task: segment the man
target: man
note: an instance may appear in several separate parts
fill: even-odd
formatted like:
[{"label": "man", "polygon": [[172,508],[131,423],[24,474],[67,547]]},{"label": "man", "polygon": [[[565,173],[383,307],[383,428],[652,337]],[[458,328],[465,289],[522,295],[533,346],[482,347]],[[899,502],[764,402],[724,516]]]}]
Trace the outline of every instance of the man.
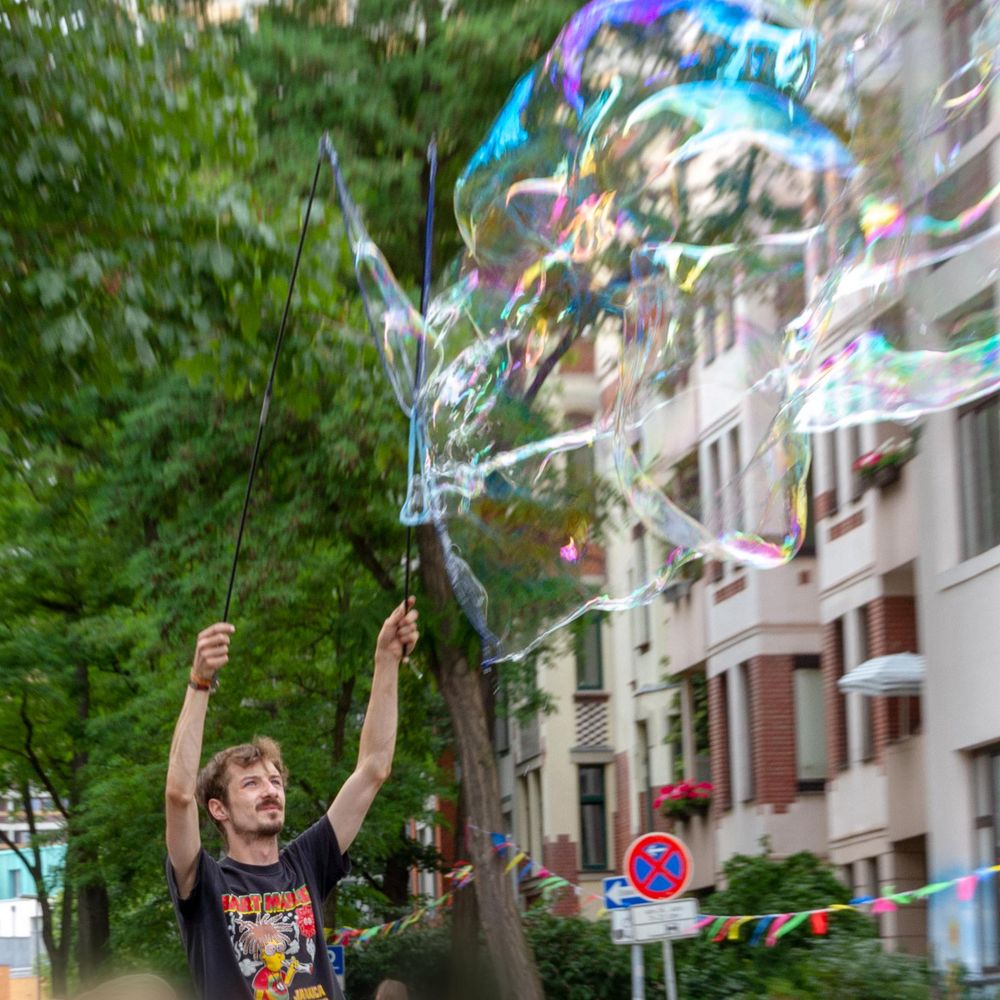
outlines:
[{"label": "man", "polygon": [[[227,662],[233,626],[219,622],[200,633],[184,704],[173,736],[166,786],[167,879],[197,992],[207,1000],[334,1000],[341,997],[322,936],[322,905],[329,891],[350,869],[347,853],[379,788],[389,776],[397,731],[397,690],[399,662],[412,651],[418,637],[413,597],[387,618],[377,639],[371,696],[362,728],[357,766],[321,819],[280,851],[277,842],[284,823],[286,773],[277,744],[265,737],[218,752],[199,773],[205,717],[218,672]],[[226,856],[219,862],[202,849],[199,828],[199,801],[219,828],[226,846]]]}]

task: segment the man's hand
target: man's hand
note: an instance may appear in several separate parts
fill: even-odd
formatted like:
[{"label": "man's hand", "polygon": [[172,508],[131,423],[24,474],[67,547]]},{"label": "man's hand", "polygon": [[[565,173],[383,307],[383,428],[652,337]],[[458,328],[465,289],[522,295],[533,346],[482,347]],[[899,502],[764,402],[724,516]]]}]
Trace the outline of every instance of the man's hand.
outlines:
[{"label": "man's hand", "polygon": [[407,663],[419,636],[417,625],[418,612],[414,608],[416,598],[411,596],[405,603],[398,606],[385,621],[380,631],[376,646],[376,660],[383,659],[398,663],[401,659]]},{"label": "man's hand", "polygon": [[198,634],[194,659],[191,670],[192,678],[202,681],[211,681],[219,670],[227,663],[230,639],[236,628],[230,624],[222,622],[211,625]]}]

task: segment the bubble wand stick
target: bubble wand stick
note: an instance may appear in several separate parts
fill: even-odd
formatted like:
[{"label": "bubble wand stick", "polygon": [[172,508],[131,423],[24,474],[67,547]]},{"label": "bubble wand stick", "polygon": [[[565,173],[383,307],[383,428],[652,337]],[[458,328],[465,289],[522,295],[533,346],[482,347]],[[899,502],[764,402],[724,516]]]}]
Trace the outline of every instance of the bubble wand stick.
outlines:
[{"label": "bubble wand stick", "polygon": [[[420,305],[421,316],[426,319],[429,302],[432,273],[432,247],[434,220],[434,209],[437,163],[436,137],[432,137],[427,149],[428,179],[427,202],[425,221],[423,271]],[[426,344],[425,334],[418,339],[414,381],[413,400],[410,418],[410,464],[412,473],[413,454],[416,447],[416,430],[418,419],[418,398],[423,372]],[[404,585],[404,604],[408,601],[410,594],[411,562],[412,552],[412,525],[407,524],[406,540],[405,574]]]},{"label": "bubble wand stick", "polygon": [[237,568],[253,484],[258,464],[263,435],[270,407],[277,367],[284,339],[290,307],[318,181],[324,158],[324,147],[322,143],[310,191],[290,279],[288,291],[276,341],[270,374],[265,389],[240,520],[225,602],[222,620],[228,621]]}]

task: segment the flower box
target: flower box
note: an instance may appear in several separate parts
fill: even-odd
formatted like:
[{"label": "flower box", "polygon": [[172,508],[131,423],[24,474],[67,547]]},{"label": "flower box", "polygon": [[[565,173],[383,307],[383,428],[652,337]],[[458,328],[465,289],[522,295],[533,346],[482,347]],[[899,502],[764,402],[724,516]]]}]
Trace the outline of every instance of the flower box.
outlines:
[{"label": "flower box", "polygon": [[899,481],[902,467],[916,455],[916,440],[914,435],[899,442],[892,440],[886,441],[877,448],[858,457],[851,466],[864,487],[873,486],[883,489],[890,487]]},{"label": "flower box", "polygon": [[681,821],[690,819],[693,815],[706,815],[711,805],[713,786],[708,782],[693,782],[683,781],[662,786],[653,802],[653,807],[666,817]]}]

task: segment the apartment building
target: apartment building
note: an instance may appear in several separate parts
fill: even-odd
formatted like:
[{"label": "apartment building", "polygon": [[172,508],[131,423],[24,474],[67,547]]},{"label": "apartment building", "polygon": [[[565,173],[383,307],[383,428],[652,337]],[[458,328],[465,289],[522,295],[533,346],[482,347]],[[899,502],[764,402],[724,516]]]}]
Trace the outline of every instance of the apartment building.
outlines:
[{"label": "apartment building", "polygon": [[[718,885],[726,858],[767,847],[780,857],[807,848],[830,860],[859,897],[910,889],[1000,862],[1000,474],[1000,394],[908,423],[863,424],[813,436],[810,533],[799,555],[785,567],[761,571],[723,560],[692,564],[653,604],[587,623],[538,674],[557,711],[527,723],[501,727],[498,749],[511,831],[524,850],[584,889],[562,908],[596,912],[600,878],[619,871],[626,844],[642,831],[670,826],[687,839],[695,859],[695,892]],[[739,474],[761,439],[762,415],[740,394],[715,391],[744,365],[738,323],[760,306],[738,299],[701,304],[695,316],[705,347],[684,377],[686,391],[641,429],[634,448],[655,450],[662,483],[695,496],[706,519],[714,508],[730,522],[761,502],[760,483]],[[994,207],[956,234],[915,238],[912,253],[942,249],[949,239],[980,239],[975,251],[910,274],[905,280],[837,304],[830,351],[866,330],[878,330],[895,346],[908,350],[951,348],[996,332],[1000,242],[988,230],[1000,220]],[[938,1],[900,7],[898,60],[862,84],[865,100],[895,102],[904,123],[924,118],[943,84],[968,62],[972,37],[991,9],[986,0]],[[902,166],[911,213],[949,220],[984,197],[1000,180],[1000,113],[995,95],[988,92],[965,113],[927,136]],[[945,892],[878,917],[887,947],[931,956],[940,967],[960,965],[973,980],[1000,981],[1000,882],[983,880],[971,904]],[[665,550],[633,518],[614,528],[594,577],[620,593],[666,559]],[[595,349],[560,374],[581,412],[597,412],[616,391],[616,346],[599,338]],[[657,788],[681,778],[713,782],[712,812],[669,821],[651,807]],[[889,473],[875,478],[858,471],[859,459],[889,447],[906,456]],[[823,253],[806,261],[805,281],[822,276]],[[593,460],[608,472],[611,457],[597,449]]]},{"label": "apartment building", "polygon": [[[41,937],[41,912],[31,872],[13,848],[0,844],[0,996],[32,998],[39,995],[39,982],[36,976],[45,951]],[[0,793],[0,831],[23,852],[31,851],[30,832],[21,800],[16,793]],[[32,806],[36,816],[36,829],[44,835],[58,836],[60,822],[51,799],[42,792],[33,794]],[[65,853],[65,844],[49,843],[40,847],[42,870],[51,891],[59,885]]]}]

